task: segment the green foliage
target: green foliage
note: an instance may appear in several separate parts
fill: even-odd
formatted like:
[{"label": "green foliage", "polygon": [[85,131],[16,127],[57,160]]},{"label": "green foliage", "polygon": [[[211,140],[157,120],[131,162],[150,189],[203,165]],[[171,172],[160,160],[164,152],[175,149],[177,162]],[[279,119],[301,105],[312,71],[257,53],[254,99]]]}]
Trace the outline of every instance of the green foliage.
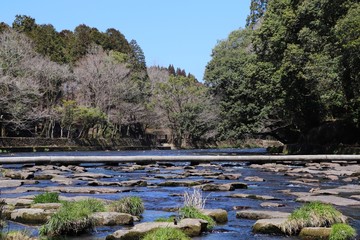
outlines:
[{"label": "green foliage", "polygon": [[155,218],[155,222],[174,222],[175,217],[169,217],[167,218],[161,217],[156,219]]},{"label": "green foliage", "polygon": [[331,205],[318,202],[312,202],[304,205],[298,209],[297,209],[290,215],[288,219],[281,227],[283,232],[290,235],[298,233],[302,228],[307,227],[328,227],[336,223],[345,223],[346,220],[343,214],[337,210]]},{"label": "green foliage", "polygon": [[33,201],[35,204],[40,203],[59,203],[59,193],[55,192],[46,192],[35,196],[35,197]]},{"label": "green foliage", "polygon": [[329,240],[350,240],[355,238],[356,236],[356,230],[347,224],[339,223],[337,224],[332,225]]},{"label": "green foliage", "polygon": [[145,240],[190,240],[190,238],[184,233],[179,229],[167,227],[165,228],[160,228],[156,229],[145,235],[146,236],[142,239]]},{"label": "green foliage", "polygon": [[142,200],[140,197],[132,196],[128,196],[130,197],[125,197],[111,203],[108,208],[111,212],[112,211],[123,213],[127,213],[136,216],[140,216],[144,211],[144,205]]},{"label": "green foliage", "polygon": [[209,230],[213,228],[216,224],[216,223],[211,217],[204,214],[200,212],[201,211],[196,208],[191,206],[185,206],[179,210],[180,217],[183,218],[189,218],[202,219],[208,222],[208,224],[207,226]]},{"label": "green foliage", "polygon": [[105,211],[105,206],[101,201],[89,199],[85,200],[73,202],[64,202],[61,208],[55,214],[51,216],[47,223],[40,228],[40,234],[43,235],[53,236],[70,235],[75,235],[89,230],[93,228],[95,223],[94,220],[90,217],[91,213]]}]

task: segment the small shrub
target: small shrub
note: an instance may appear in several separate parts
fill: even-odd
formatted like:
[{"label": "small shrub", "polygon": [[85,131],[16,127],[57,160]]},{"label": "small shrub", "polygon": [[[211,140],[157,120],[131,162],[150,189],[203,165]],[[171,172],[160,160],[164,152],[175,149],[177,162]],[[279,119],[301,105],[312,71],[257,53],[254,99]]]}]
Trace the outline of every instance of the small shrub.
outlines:
[{"label": "small shrub", "polygon": [[336,224],[334,224],[331,228],[331,233],[329,239],[330,240],[348,240],[353,239],[356,237],[356,233],[355,229],[350,226],[346,224],[340,223]]},{"label": "small shrub", "polygon": [[105,211],[104,204],[98,200],[89,199],[75,202],[64,202],[61,208],[51,217],[47,223],[40,228],[40,234],[43,235],[53,236],[68,235],[75,235],[92,229],[95,225],[95,221],[90,217],[91,213]]},{"label": "small shrub", "polygon": [[53,192],[46,192],[35,196],[34,200],[33,200],[35,204],[40,203],[59,203],[59,193]]},{"label": "small shrub", "polygon": [[167,227],[163,228],[158,228],[145,235],[146,236],[142,239],[145,240],[190,240],[190,238],[183,232],[179,229]]},{"label": "small shrub", "polygon": [[142,199],[138,197],[132,196],[130,197],[125,197],[118,200],[114,202],[109,205],[109,210],[112,211],[123,213],[127,213],[136,216],[140,216],[144,211],[144,205]]},{"label": "small shrub", "polygon": [[208,229],[212,229],[216,224],[214,220],[211,217],[204,214],[200,212],[200,210],[194,207],[189,206],[185,206],[179,210],[180,217],[183,218],[189,218],[202,219],[208,222],[208,226],[207,227]]},{"label": "small shrub", "polygon": [[336,223],[345,223],[345,218],[342,213],[337,210],[331,205],[318,202],[313,202],[304,205],[298,209],[293,212],[289,217],[287,221],[282,225],[282,231],[287,234],[292,235],[298,233],[302,228],[307,227],[328,227]]}]

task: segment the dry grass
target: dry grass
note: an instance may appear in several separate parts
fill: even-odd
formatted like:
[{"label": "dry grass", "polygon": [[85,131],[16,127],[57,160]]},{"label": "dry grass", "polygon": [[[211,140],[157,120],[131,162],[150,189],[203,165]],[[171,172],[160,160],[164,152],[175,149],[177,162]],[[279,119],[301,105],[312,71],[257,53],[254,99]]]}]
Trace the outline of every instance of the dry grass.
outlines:
[{"label": "dry grass", "polygon": [[203,197],[201,189],[197,188],[193,188],[193,192],[185,192],[184,195],[184,206],[187,207],[193,207],[197,209],[204,209],[206,203],[207,197]]}]

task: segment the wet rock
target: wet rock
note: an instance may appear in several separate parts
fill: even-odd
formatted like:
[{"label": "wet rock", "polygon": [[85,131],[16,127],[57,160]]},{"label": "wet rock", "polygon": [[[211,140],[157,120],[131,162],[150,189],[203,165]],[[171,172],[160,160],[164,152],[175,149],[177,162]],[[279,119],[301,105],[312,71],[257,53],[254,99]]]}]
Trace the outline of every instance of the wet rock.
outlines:
[{"label": "wet rock", "polygon": [[236,210],[246,210],[252,208],[248,206],[233,206],[233,209]]},{"label": "wet rock", "polygon": [[166,181],[158,184],[158,186],[167,187],[179,187],[177,186],[188,187],[195,186],[203,184],[203,182],[199,181],[192,181],[188,180],[190,181]]},{"label": "wet rock", "polygon": [[268,234],[276,234],[283,235],[283,233],[281,229],[282,224],[284,224],[287,219],[288,218],[274,218],[272,219],[263,219],[257,220],[253,226],[253,232],[257,233]]},{"label": "wet rock", "polygon": [[34,177],[35,180],[49,180],[53,178],[55,176],[60,176],[56,174],[51,174],[39,173],[41,174],[36,174]]},{"label": "wet rock", "polygon": [[232,194],[231,197],[236,198],[247,198],[261,200],[278,200],[278,199],[272,196],[264,195],[248,194]]},{"label": "wet rock", "polygon": [[128,240],[139,239],[149,232],[157,228],[164,227],[178,228],[185,232],[188,236],[192,237],[199,236],[202,232],[206,230],[207,226],[207,222],[203,220],[199,219],[183,219],[176,225],[171,222],[148,222],[137,224],[130,230],[119,230],[110,235],[106,236],[106,240]]},{"label": "wet rock", "polygon": [[47,221],[53,213],[51,212],[46,211],[43,209],[36,209],[25,208],[21,209],[16,209],[11,212],[10,218],[12,221],[29,224],[43,224],[47,222]]},{"label": "wet rock", "polygon": [[159,179],[182,179],[186,177],[184,176],[177,175],[163,174],[158,174],[160,175],[155,175],[154,178]]},{"label": "wet rock", "polygon": [[141,187],[145,187],[147,186],[147,182],[142,180],[128,180],[130,181],[125,181],[119,182],[119,185],[123,187],[133,187],[137,186]]},{"label": "wet rock", "polygon": [[324,203],[331,204],[339,206],[351,206],[360,205],[360,201],[345,198],[336,196],[328,195],[319,195],[315,196],[306,196],[297,198],[296,201],[303,202],[311,202],[318,201]]},{"label": "wet rock", "polygon": [[105,174],[97,173],[83,172],[85,173],[77,173],[73,174],[73,178],[79,178],[83,177],[90,178],[111,178],[114,176]]},{"label": "wet rock", "polygon": [[236,180],[238,179],[243,175],[239,174],[223,174],[216,177],[216,178],[220,180]]},{"label": "wet rock", "polygon": [[58,186],[56,187],[49,187],[43,188],[42,192],[43,191],[54,192],[69,193],[73,193],[92,194],[105,194],[123,192],[128,192],[132,190],[131,188],[114,188],[94,187],[68,187]]},{"label": "wet rock", "polygon": [[226,210],[220,209],[205,209],[201,210],[201,212],[206,215],[209,216],[214,219],[216,223],[218,223],[222,224],[227,222],[228,220],[228,214]]},{"label": "wet rock", "polygon": [[18,187],[22,185],[23,183],[23,181],[19,180],[1,180],[0,183],[0,188],[7,188]]},{"label": "wet rock", "polygon": [[97,212],[91,215],[91,217],[95,219],[97,227],[98,226],[106,226],[125,225],[132,225],[134,221],[133,220],[133,216],[129,214],[124,213],[112,212]]},{"label": "wet rock", "polygon": [[306,227],[302,229],[301,230],[299,235],[300,239],[307,240],[328,240],[331,232],[331,228],[317,227]]},{"label": "wet rock", "polygon": [[284,207],[285,205],[281,203],[268,202],[264,202],[260,204],[261,207],[266,208],[273,208]]},{"label": "wet rock", "polygon": [[222,174],[221,172],[217,172],[205,171],[191,170],[186,172],[183,174],[187,177],[192,176],[200,176],[204,177],[209,176],[218,176]]},{"label": "wet rock", "polygon": [[262,178],[255,176],[251,176],[244,178],[245,181],[256,182],[262,182],[266,181]]},{"label": "wet rock", "polygon": [[205,184],[200,187],[202,190],[203,191],[234,191],[235,189],[233,185],[229,184]]},{"label": "wet rock", "polygon": [[291,213],[275,211],[257,210],[242,210],[244,211],[239,211],[236,213],[236,217],[239,218],[251,219],[255,220],[259,219],[263,219],[282,218],[287,218],[290,214]]}]

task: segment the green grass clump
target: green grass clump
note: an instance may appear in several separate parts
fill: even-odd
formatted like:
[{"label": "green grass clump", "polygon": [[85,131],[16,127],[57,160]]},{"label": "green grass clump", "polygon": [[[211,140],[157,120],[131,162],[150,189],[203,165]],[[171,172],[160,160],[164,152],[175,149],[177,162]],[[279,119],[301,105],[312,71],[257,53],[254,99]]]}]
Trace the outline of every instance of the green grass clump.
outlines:
[{"label": "green grass clump", "polygon": [[59,203],[59,193],[55,192],[46,192],[35,196],[35,197],[33,201],[35,204],[40,203]]},{"label": "green grass clump", "polygon": [[123,213],[127,213],[136,216],[140,216],[144,211],[144,205],[142,199],[139,197],[132,196],[130,197],[125,197],[118,200],[110,204],[108,208],[109,208],[110,211],[113,211]]},{"label": "green grass clump", "polygon": [[312,202],[304,205],[298,209],[293,212],[289,217],[287,221],[282,225],[282,231],[287,234],[292,235],[298,233],[302,228],[307,227],[328,227],[336,223],[345,223],[346,219],[344,215],[333,207],[332,205],[320,203],[321,202]]},{"label": "green grass clump", "polygon": [[211,229],[216,225],[216,223],[211,217],[204,214],[200,212],[200,210],[194,207],[190,206],[185,206],[179,210],[180,217],[183,218],[189,218],[202,219],[208,222],[207,228],[210,230]]},{"label": "green grass clump", "polygon": [[190,238],[183,232],[179,229],[167,227],[163,227],[165,228],[158,228],[145,235],[146,236],[142,239],[145,240],[190,240]]},{"label": "green grass clump", "polygon": [[337,224],[332,225],[329,240],[347,240],[354,239],[356,236],[356,230],[347,224],[339,223]]},{"label": "green grass clump", "polygon": [[92,229],[95,224],[95,220],[91,218],[91,214],[95,212],[100,212],[105,211],[105,206],[101,201],[92,199],[85,200],[73,202],[64,202],[61,208],[51,217],[47,223],[40,228],[40,234],[43,235],[53,236],[70,235],[75,235]]},{"label": "green grass clump", "polygon": [[172,217],[166,218],[162,217],[155,219],[155,222],[174,222],[175,217],[173,215]]}]

